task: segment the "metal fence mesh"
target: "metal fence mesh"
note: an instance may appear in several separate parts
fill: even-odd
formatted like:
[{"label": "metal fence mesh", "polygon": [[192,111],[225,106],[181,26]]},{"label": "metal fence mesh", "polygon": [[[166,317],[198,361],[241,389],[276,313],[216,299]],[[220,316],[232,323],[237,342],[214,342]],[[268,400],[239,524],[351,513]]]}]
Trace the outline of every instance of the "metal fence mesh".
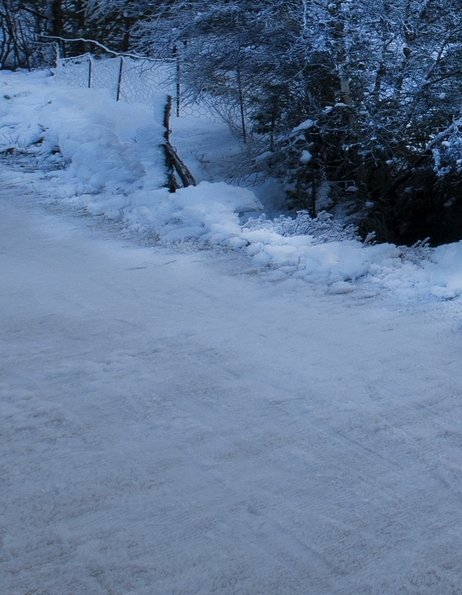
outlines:
[{"label": "metal fence mesh", "polygon": [[219,110],[215,109],[212,101],[204,101],[199,103],[189,98],[187,93],[182,96],[178,97],[181,85],[175,60],[158,61],[123,57],[107,58],[96,58],[89,53],[78,57],[59,59],[55,71],[57,79],[71,86],[105,89],[109,89],[114,99],[120,99],[130,103],[137,102],[152,105],[155,94],[162,93],[171,94],[178,109],[178,115],[205,118],[214,121],[221,119],[222,105]]},{"label": "metal fence mesh", "polygon": [[56,78],[70,86],[85,87],[89,87],[89,71],[91,60],[89,53],[81,56],[73,58],[59,59],[57,61],[57,66],[55,70],[55,74]]}]

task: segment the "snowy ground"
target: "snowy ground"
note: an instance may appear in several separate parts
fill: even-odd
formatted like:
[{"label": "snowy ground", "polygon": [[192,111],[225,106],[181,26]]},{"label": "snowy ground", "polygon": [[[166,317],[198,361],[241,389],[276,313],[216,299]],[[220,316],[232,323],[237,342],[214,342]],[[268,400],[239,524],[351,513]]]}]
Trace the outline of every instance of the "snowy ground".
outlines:
[{"label": "snowy ground", "polygon": [[1,333],[2,505],[2,592],[13,595],[130,594],[325,594],[408,593],[427,595],[456,593],[460,585],[462,540],[461,401],[462,386],[460,316],[454,302],[427,313],[392,310],[392,304],[354,294],[328,295],[289,280],[274,284],[249,274],[246,262],[235,256],[138,247],[85,224],[85,219],[70,219],[37,211],[19,194],[13,202],[3,190],[0,219]]},{"label": "snowy ground", "polygon": [[[123,177],[124,194],[107,187],[84,203],[83,168],[75,144],[68,150],[76,159],[69,168],[48,176],[3,168],[0,172],[0,401],[2,482],[0,486],[0,587],[6,595],[373,595],[380,594],[445,595],[460,591],[462,560],[462,334],[458,245],[443,247],[423,263],[404,259],[397,247],[358,247],[354,241],[313,244],[322,254],[311,277],[296,273],[306,269],[262,265],[249,251],[252,241],[227,252],[223,234],[216,250],[200,250],[200,236],[190,245],[148,246],[145,223],[127,207],[122,219],[108,219],[117,197],[134,198],[156,182],[145,164],[141,187]],[[259,233],[277,253],[280,245],[274,229],[244,230],[226,201],[211,209],[222,225],[225,213],[237,234]],[[342,261],[357,267],[357,249],[369,255],[363,276],[356,280],[328,274]],[[112,139],[113,158],[137,163],[136,144]],[[295,247],[309,247],[302,236],[292,236]],[[206,214],[196,193],[196,218]],[[2,119],[19,128],[11,110]],[[210,186],[204,186],[203,203],[211,199]],[[206,234],[218,232],[210,218]],[[136,243],[136,223],[145,246]],[[108,103],[107,123],[116,114]],[[160,220],[149,210],[153,227]],[[62,94],[62,110],[71,98]],[[175,230],[167,214],[162,221]]]}]

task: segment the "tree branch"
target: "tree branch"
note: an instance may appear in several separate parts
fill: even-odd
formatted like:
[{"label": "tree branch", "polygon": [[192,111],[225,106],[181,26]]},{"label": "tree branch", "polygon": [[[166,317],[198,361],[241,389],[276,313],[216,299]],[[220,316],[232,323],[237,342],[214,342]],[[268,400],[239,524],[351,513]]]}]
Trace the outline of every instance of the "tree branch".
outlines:
[{"label": "tree branch", "polygon": [[140,55],[122,52],[117,52],[111,49],[99,42],[93,39],[79,38],[65,38],[58,36],[54,36],[50,35],[40,34],[39,36],[43,38],[50,39],[59,40],[65,42],[80,42],[89,43],[93,44],[102,49],[108,53],[113,55],[117,57],[127,57],[137,59],[141,59],[150,61],[155,62],[159,61],[159,60]]},{"label": "tree branch", "polygon": [[423,84],[422,87],[425,88],[433,85],[449,78],[462,75],[462,70],[457,70],[452,72],[441,75],[441,76],[428,81]]}]

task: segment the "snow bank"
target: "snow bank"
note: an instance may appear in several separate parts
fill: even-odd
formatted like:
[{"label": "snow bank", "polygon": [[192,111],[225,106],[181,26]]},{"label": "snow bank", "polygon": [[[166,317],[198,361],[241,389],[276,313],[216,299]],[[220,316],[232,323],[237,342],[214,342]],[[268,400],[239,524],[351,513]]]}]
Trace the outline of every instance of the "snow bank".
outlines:
[{"label": "snow bank", "polygon": [[[251,190],[219,182],[207,182],[170,194],[166,188],[162,123],[165,94],[156,95],[152,106],[114,102],[107,90],[81,89],[62,85],[46,72],[28,74],[2,72],[0,76],[0,150],[13,168],[11,176],[17,175],[23,184],[26,170],[29,182],[41,195],[48,194],[50,200],[59,200],[71,207],[83,208],[90,214],[116,219],[133,234],[149,233],[165,243],[192,242],[196,244],[243,250],[252,260],[253,266],[275,280],[291,276],[296,279],[326,285],[330,293],[343,293],[354,290],[359,282],[377,290],[386,289],[410,297],[417,295],[441,299],[453,299],[462,294],[462,243],[443,246],[435,250],[414,251],[387,244],[363,245],[351,228],[345,228],[325,214],[313,222],[304,212],[295,219],[284,217],[271,221],[263,217],[243,222],[241,214],[262,210],[262,205]],[[198,120],[196,135],[200,152],[201,124]],[[174,126],[181,129],[181,119],[175,119]],[[188,135],[196,134],[188,121]]]}]

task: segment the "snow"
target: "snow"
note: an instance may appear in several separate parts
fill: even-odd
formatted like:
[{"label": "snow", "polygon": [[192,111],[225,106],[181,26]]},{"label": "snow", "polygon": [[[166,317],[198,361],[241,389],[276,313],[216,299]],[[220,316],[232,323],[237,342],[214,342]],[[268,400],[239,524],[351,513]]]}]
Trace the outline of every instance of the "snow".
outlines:
[{"label": "snow", "polygon": [[[165,244],[189,242],[198,245],[243,251],[252,258],[254,266],[273,279],[289,276],[329,287],[334,283],[369,284],[374,290],[392,292],[405,300],[454,299],[462,294],[458,264],[462,255],[462,243],[441,247],[418,258],[408,251],[389,245],[373,246],[364,244],[348,235],[338,238],[338,230],[323,231],[322,242],[318,233],[293,231],[291,238],[281,234],[279,221],[263,223],[261,233],[247,227],[239,214],[260,211],[267,202],[275,204],[268,186],[259,189],[259,199],[253,190],[224,183],[223,163],[237,153],[236,144],[223,124],[190,118],[174,118],[172,136],[200,182],[197,187],[180,190],[174,195],[167,193],[162,145],[164,132],[162,126],[165,95],[160,92],[151,106],[113,101],[108,90],[67,87],[45,73],[2,73],[0,81],[3,93],[0,103],[0,150],[13,151],[14,155],[35,156],[45,172],[28,172],[29,186],[45,195],[51,182],[54,189],[52,199],[71,209],[77,209],[115,221],[136,236],[144,235]],[[308,120],[300,126],[309,126]]]},{"label": "snow", "polygon": [[308,164],[312,159],[312,154],[307,150],[303,150],[300,158],[300,162],[303,164]]},{"label": "snow", "polygon": [[[4,151],[14,149],[16,153],[32,154],[42,160],[45,173],[29,172],[30,186],[45,194],[51,182],[54,188],[53,198],[73,209],[83,209],[91,215],[99,215],[118,222],[133,234],[154,237],[165,244],[191,242],[199,245],[242,250],[252,258],[254,266],[274,279],[289,276],[329,287],[334,283],[366,283],[379,291],[391,291],[406,300],[416,296],[419,300],[452,299],[462,294],[458,264],[462,255],[462,243],[442,247],[419,258],[392,245],[370,246],[346,235],[333,241],[323,232],[322,247],[318,235],[294,231],[291,238],[280,234],[280,222],[274,221],[272,234],[267,220],[260,231],[247,228],[239,214],[262,210],[265,199],[260,189],[260,201],[251,189],[225,184],[220,164],[236,152],[236,146],[223,124],[201,120],[174,118],[172,137],[186,156],[200,182],[198,186],[181,190],[174,195],[167,193],[163,152],[163,113],[166,97],[160,92],[151,106],[113,101],[108,90],[82,89],[63,85],[45,73],[1,73],[3,97],[0,103],[0,136]],[[306,150],[300,158],[306,161],[310,156]],[[301,124],[304,129],[310,125],[308,121]],[[209,173],[211,182],[204,179]]]},{"label": "snow", "polygon": [[[302,214],[297,220],[257,218],[246,221],[239,212],[261,208],[252,191],[213,180],[171,195],[164,188],[160,97],[154,107],[113,102],[104,91],[68,88],[41,74],[0,73],[4,98],[0,100],[0,132],[4,149],[13,148],[0,169],[0,398],[2,482],[0,486],[0,583],[4,594],[173,595],[179,594],[318,595],[389,593],[441,595],[459,591],[462,512],[461,437],[461,244],[409,249],[388,244],[366,245],[325,217],[313,222]],[[44,169],[34,171],[34,154]]]},{"label": "snow", "polygon": [[303,122],[292,130],[293,134],[295,132],[304,131],[312,128],[315,124],[315,123],[312,119],[308,119]]}]

